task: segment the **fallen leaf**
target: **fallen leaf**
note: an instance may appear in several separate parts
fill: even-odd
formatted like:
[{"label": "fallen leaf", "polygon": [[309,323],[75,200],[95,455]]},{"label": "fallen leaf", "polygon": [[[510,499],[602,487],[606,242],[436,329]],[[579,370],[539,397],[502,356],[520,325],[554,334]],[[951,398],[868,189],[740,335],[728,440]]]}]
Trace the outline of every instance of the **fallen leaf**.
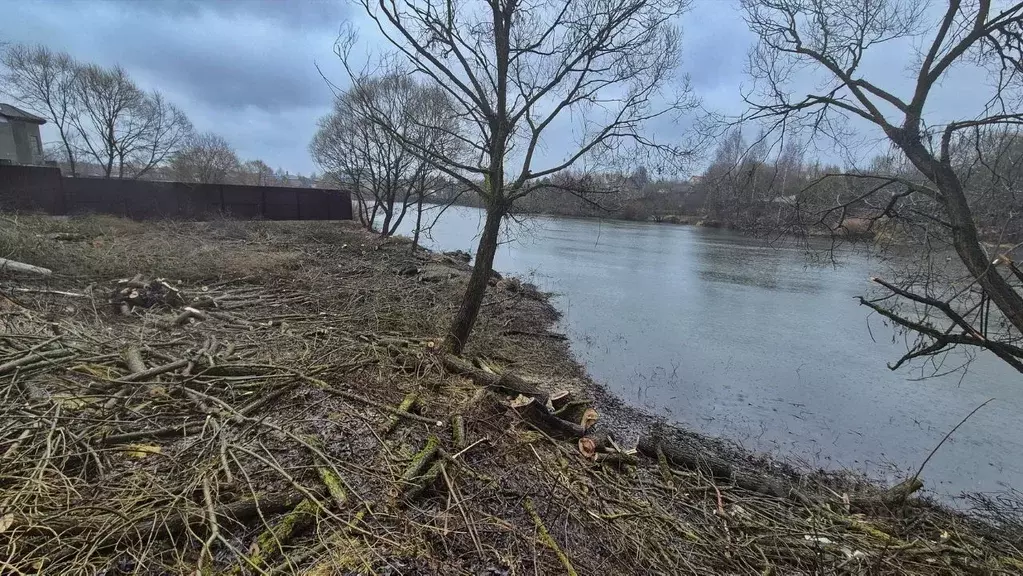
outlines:
[{"label": "fallen leaf", "polygon": [[88,402],[80,397],[68,394],[57,393],[52,395],[51,398],[54,402],[65,408],[71,409],[73,410],[82,408],[88,405]]},{"label": "fallen leaf", "polygon": [[136,444],[130,444],[126,446],[126,452],[130,457],[137,458],[144,458],[151,454],[160,454],[162,450],[160,446],[156,445]]},{"label": "fallen leaf", "polygon": [[8,513],[0,517],[0,533],[2,533],[8,529],[13,523],[14,519],[13,514]]}]

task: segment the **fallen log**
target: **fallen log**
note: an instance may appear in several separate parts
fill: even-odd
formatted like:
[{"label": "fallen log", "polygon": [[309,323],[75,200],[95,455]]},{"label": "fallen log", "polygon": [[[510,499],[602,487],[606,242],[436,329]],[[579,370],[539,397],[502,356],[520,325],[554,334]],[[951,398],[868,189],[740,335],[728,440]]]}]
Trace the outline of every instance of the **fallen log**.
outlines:
[{"label": "fallen log", "polygon": [[640,437],[636,450],[645,456],[657,459],[659,450],[670,464],[705,474],[716,480],[726,482],[750,491],[777,497],[787,497],[790,491],[783,480],[763,475],[745,473],[736,469],[724,460],[678,441],[669,441],[655,434],[649,434]]},{"label": "fallen log", "polygon": [[231,574],[241,574],[247,572],[246,567],[254,568],[259,570],[270,561],[274,560],[282,554],[282,547],[286,545],[294,538],[311,528],[315,522],[318,505],[310,499],[303,499],[274,525],[269,527],[258,536],[248,550],[252,552],[247,556],[242,558],[240,563],[236,565]]},{"label": "fallen log", "polygon": [[436,461],[440,445],[439,440],[435,435],[430,435],[424,448],[413,457],[412,461],[401,477],[399,489],[402,496],[407,499],[413,499],[417,496],[436,480],[440,472],[440,462]]},{"label": "fallen log", "polygon": [[0,258],[0,272],[8,272],[26,274],[47,277],[52,275],[52,270],[4,258]]},{"label": "fallen log", "polygon": [[850,508],[854,510],[869,510],[877,508],[892,509],[902,506],[911,495],[923,488],[924,484],[918,477],[912,477],[897,484],[878,494],[870,494],[850,496],[849,501]]},{"label": "fallen log", "polygon": [[436,460],[422,475],[416,478],[414,482],[408,485],[403,493],[403,497],[407,500],[414,500],[436,482],[441,475],[445,465],[440,460]]},{"label": "fallen log", "polygon": [[638,465],[638,459],[636,455],[625,452],[611,452],[607,453],[596,453],[593,460],[597,463],[616,468],[622,469],[628,466],[634,466]]},{"label": "fallen log", "polygon": [[299,376],[299,377],[312,382],[321,390],[326,393],[365,404],[377,409],[394,415],[400,418],[424,423],[439,427],[443,426],[444,422],[439,420],[399,410],[394,407],[382,404],[365,397],[358,394],[339,389],[334,388],[322,381],[307,377]]},{"label": "fallen log", "polygon": [[136,372],[122,378],[113,381],[117,383],[126,383],[144,381],[158,375],[184,367],[189,363],[184,359],[180,359],[173,362]]},{"label": "fallen log", "polygon": [[56,233],[44,234],[37,234],[38,237],[44,237],[56,241],[72,242],[79,241],[83,241],[87,239],[85,235],[79,233],[67,232],[54,232]]},{"label": "fallen log", "polygon": [[461,413],[464,425],[467,422],[490,422],[497,416],[506,412],[508,408],[507,404],[495,393],[490,388],[478,388],[473,396],[466,404]]},{"label": "fallen log", "polygon": [[350,534],[354,532],[365,534],[370,534],[359,527],[366,514],[366,509],[358,511],[351,521],[341,521],[345,524],[327,540],[320,538],[313,544],[290,552],[284,560],[268,573],[275,576],[294,573],[297,566],[312,558],[325,558],[313,564],[308,570],[301,573],[310,575],[331,574],[335,573],[337,559],[327,550],[350,550],[362,543]]},{"label": "fallen log", "polygon": [[0,376],[18,368],[37,363],[37,362],[54,361],[75,355],[72,350],[59,349],[57,350],[50,350],[38,352],[31,352],[20,358],[1,364],[0,365]]},{"label": "fallen log", "polygon": [[[23,535],[83,534],[95,531],[97,537],[92,544],[93,548],[99,550],[126,543],[141,543],[161,538],[175,538],[187,530],[204,533],[208,527],[207,514],[203,510],[189,509],[178,514],[168,509],[166,514],[153,514],[154,518],[126,526],[111,515],[96,515],[78,518],[67,516],[40,521],[35,519],[14,517],[13,525],[21,530]],[[231,528],[246,526],[262,518],[292,510],[306,498],[299,491],[266,494],[253,499],[240,500],[217,508],[215,514],[219,524]],[[120,529],[110,529],[115,525]]]},{"label": "fallen log", "polygon": [[[136,346],[130,346],[122,352],[122,358],[129,371],[129,377],[146,371],[146,366],[142,358],[141,353]],[[104,405],[104,409],[108,410],[112,409],[123,399],[131,393],[130,387],[122,387],[122,389],[115,393]]]},{"label": "fallen log", "polygon": [[587,410],[591,409],[591,402],[587,400],[571,400],[566,403],[560,408],[555,410],[555,414],[562,419],[574,422],[581,422]]},{"label": "fallen log", "polygon": [[540,338],[547,338],[562,341],[566,341],[570,338],[565,334],[550,332],[539,332],[519,330],[506,330],[500,333],[505,336],[524,336]]},{"label": "fallen log", "polygon": [[41,294],[54,295],[77,298],[92,298],[89,294],[59,290],[30,288],[18,287],[5,286],[0,287],[0,291],[11,292]]},{"label": "fallen log", "polygon": [[204,422],[189,422],[184,424],[151,429],[140,430],[131,432],[106,436],[95,440],[95,444],[102,446],[110,446],[145,439],[158,439],[178,435],[185,436],[200,433],[204,426]]},{"label": "fallen log", "polygon": [[[398,412],[407,414],[410,413],[417,412],[416,406],[417,407],[419,400],[418,394],[414,392],[409,392],[405,397],[397,408]],[[384,437],[389,434],[400,424],[402,417],[395,413],[391,418],[383,432]]]},{"label": "fallen log", "polygon": [[179,326],[184,324],[193,318],[200,320],[207,320],[207,314],[197,309],[190,307],[185,307],[183,311],[172,321],[172,324]]},{"label": "fallen log", "polygon": [[466,443],[466,434],[465,421],[463,415],[456,414],[451,417],[452,437],[453,446],[458,449],[464,448]]},{"label": "fallen log", "polygon": [[550,403],[553,410],[556,411],[563,408],[574,399],[572,393],[568,391],[557,391],[550,396]]},{"label": "fallen log", "polygon": [[510,405],[520,417],[531,425],[555,438],[564,439],[578,438],[584,436],[586,430],[582,425],[562,419],[548,410],[546,406],[534,398],[520,396]]},{"label": "fallen log", "polygon": [[122,354],[124,361],[131,374],[136,374],[144,372],[146,368],[139,349],[135,346],[130,346],[124,350]]},{"label": "fallen log", "polygon": [[883,495],[881,499],[886,505],[902,504],[912,494],[923,488],[924,484],[918,477],[914,476],[888,489]]},{"label": "fallen log", "polygon": [[514,395],[523,395],[540,399],[545,404],[548,400],[548,394],[514,374],[507,371],[501,374],[485,371],[472,366],[467,360],[451,355],[445,355],[442,360],[445,369],[450,372],[469,377],[478,386],[495,389]]},{"label": "fallen log", "polygon": [[569,576],[577,576],[577,573],[568,557],[550,534],[549,531],[537,512],[531,499],[527,497],[523,503],[525,509],[532,519],[537,531],[539,541],[554,552],[564,567]]},{"label": "fallen log", "polygon": [[579,439],[577,444],[579,452],[587,459],[594,459],[598,451],[598,447],[592,438],[584,437]]},{"label": "fallen log", "polygon": [[583,456],[589,459],[595,459],[598,453],[607,452],[611,447],[609,435],[606,431],[599,431],[595,433],[589,433],[584,437],[579,439],[578,444],[578,449]]}]

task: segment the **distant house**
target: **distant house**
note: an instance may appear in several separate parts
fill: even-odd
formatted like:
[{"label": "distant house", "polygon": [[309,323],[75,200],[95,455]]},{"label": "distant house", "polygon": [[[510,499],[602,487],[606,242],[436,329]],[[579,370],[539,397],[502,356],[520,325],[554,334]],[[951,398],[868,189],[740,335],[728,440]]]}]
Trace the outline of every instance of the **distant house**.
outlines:
[{"label": "distant house", "polygon": [[40,165],[44,163],[42,144],[40,134],[40,126],[45,124],[46,120],[8,104],[0,103],[0,162],[19,164]]}]

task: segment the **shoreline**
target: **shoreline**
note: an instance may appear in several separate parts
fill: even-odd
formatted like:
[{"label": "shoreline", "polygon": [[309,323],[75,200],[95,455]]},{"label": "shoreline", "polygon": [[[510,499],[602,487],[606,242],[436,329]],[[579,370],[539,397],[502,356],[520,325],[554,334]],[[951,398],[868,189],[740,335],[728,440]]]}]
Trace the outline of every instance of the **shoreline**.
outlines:
[{"label": "shoreline", "polygon": [[[911,495],[912,488],[894,492],[852,476],[801,472],[721,441],[671,426],[627,405],[590,378],[562,335],[550,333],[559,315],[549,296],[517,279],[494,277],[468,348],[461,359],[440,354],[438,344],[470,270],[463,257],[424,250],[411,255],[409,239],[372,236],[350,223],[267,222],[141,223],[98,217],[65,220],[19,218],[11,235],[0,223],[0,247],[17,259],[54,269],[48,280],[3,278],[8,333],[0,353],[25,364],[16,381],[0,382],[17,402],[0,402],[18,450],[12,465],[27,474],[40,463],[77,483],[79,496],[64,494],[65,484],[44,485],[46,499],[37,501],[22,487],[0,483],[0,500],[12,503],[12,524],[0,537],[38,543],[45,534],[60,533],[64,552],[43,557],[24,552],[12,558],[15,566],[44,562],[46,571],[83,574],[120,565],[111,542],[122,541],[143,561],[178,574],[210,561],[217,571],[244,574],[259,569],[300,573],[485,574],[529,573],[634,574],[838,573],[957,574],[967,570],[1002,572],[1023,569],[1023,534],[972,519]],[[69,434],[104,449],[100,477],[72,457],[77,445],[51,447],[19,410],[24,403],[58,402]],[[122,517],[182,518],[185,524],[133,525],[96,509],[123,510]],[[133,365],[132,347],[161,372],[146,381]],[[32,458],[35,449],[68,450],[61,460]],[[142,498],[141,494],[182,494],[168,501]],[[208,526],[218,517],[215,530],[231,539],[209,539]],[[259,515],[242,515],[249,505],[267,508]],[[38,349],[54,360],[35,363]]]}]

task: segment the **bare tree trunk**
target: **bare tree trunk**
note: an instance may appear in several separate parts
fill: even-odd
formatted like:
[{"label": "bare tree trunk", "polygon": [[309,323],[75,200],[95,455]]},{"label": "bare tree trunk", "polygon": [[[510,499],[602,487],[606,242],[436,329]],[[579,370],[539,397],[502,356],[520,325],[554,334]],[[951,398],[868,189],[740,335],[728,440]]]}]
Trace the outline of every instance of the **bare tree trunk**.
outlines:
[{"label": "bare tree trunk", "polygon": [[406,215],[409,205],[406,197],[402,204],[401,209],[396,218],[395,217],[391,226],[388,235],[392,235],[396,233],[401,223]]},{"label": "bare tree trunk", "polygon": [[76,163],[73,151],[70,145],[68,138],[65,133],[62,126],[59,130],[66,153],[71,177],[76,176]]},{"label": "bare tree trunk", "polygon": [[378,201],[374,201],[373,208],[369,216],[369,222],[368,229],[371,233],[375,231],[375,221],[376,215],[380,205]]},{"label": "bare tree trunk", "polygon": [[364,228],[371,229],[371,222],[368,220],[369,216],[369,209],[363,196],[363,188],[360,180],[356,179],[354,185],[352,192],[356,198],[359,218],[360,222]]},{"label": "bare tree trunk", "polygon": [[394,213],[394,201],[393,197],[386,197],[382,208],[384,215],[384,219],[379,231],[380,235],[385,237],[390,235],[390,225],[392,221]]},{"label": "bare tree trunk", "polygon": [[448,351],[455,354],[461,354],[468,339],[477,318],[493,268],[493,263],[497,248],[501,223],[506,209],[488,208],[486,222],[479,243],[472,272],[458,311],[449,329],[445,344]]},{"label": "bare tree trunk", "polygon": [[938,168],[936,183],[945,196],[945,206],[950,219],[954,247],[965,265],[991,299],[1016,329],[1023,331],[1023,299],[998,271],[981,247],[972,213],[958,178],[951,170],[942,166]]},{"label": "bare tree trunk", "polygon": [[359,220],[363,227],[370,228],[368,217],[369,217],[369,209],[361,195],[356,196]]},{"label": "bare tree trunk", "polygon": [[896,141],[913,164],[931,180],[942,194],[942,199],[951,227],[953,244],[963,263],[984,290],[1013,326],[1023,333],[1023,299],[996,269],[981,247],[974,218],[959,178],[951,167],[933,157],[920,142],[895,137]]},{"label": "bare tree trunk", "polygon": [[414,255],[419,243],[422,223],[423,205],[423,191],[421,190],[417,198],[416,213],[416,221],[413,238],[413,241],[411,249],[411,253]]},{"label": "bare tree trunk", "polygon": [[68,161],[70,172],[71,177],[77,177],[77,168],[73,153],[69,146],[67,150],[68,157]]}]

